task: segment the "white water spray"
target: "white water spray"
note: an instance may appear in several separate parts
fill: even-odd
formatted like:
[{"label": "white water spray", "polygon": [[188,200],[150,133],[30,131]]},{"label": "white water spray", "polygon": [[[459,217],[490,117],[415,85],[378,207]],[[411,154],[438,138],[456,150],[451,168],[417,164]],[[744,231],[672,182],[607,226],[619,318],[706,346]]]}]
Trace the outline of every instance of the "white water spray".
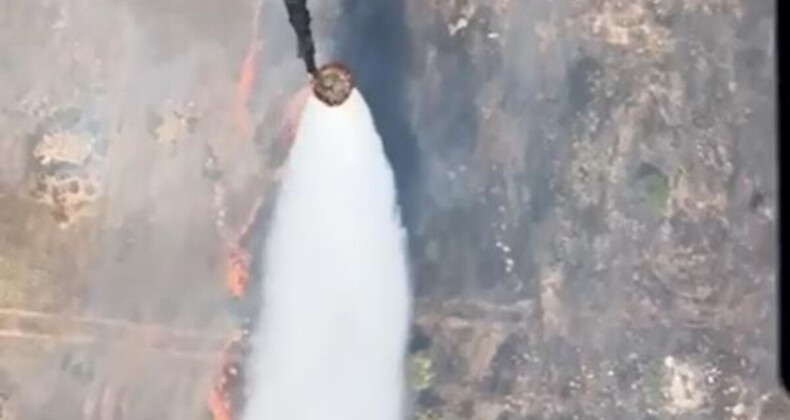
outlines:
[{"label": "white water spray", "polygon": [[410,316],[410,299],[405,237],[397,205],[393,175],[367,105],[359,92],[354,90],[342,105],[330,107],[313,96],[307,101],[286,166],[265,251],[262,311],[250,366],[250,394],[244,418],[248,420],[402,420],[404,412],[404,363]]}]

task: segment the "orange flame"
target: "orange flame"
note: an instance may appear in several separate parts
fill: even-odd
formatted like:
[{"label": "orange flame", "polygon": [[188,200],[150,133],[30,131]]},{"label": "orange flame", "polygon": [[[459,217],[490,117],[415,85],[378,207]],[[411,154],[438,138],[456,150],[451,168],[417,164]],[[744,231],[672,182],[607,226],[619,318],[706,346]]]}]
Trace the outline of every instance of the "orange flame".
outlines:
[{"label": "orange flame", "polygon": [[[250,254],[242,247],[241,242],[251,228],[259,209],[262,205],[264,197],[259,197],[245,222],[234,236],[227,222],[226,190],[218,180],[214,187],[214,199],[213,203],[216,213],[216,226],[225,243],[223,250],[226,263],[225,282],[229,292],[235,299],[244,296],[246,283],[249,278]],[[264,0],[257,0],[252,26],[252,39],[245,55],[234,89],[233,116],[235,128],[246,138],[250,136],[252,129],[247,105],[254,80],[260,42],[257,38],[259,17]],[[226,369],[228,358],[234,346],[244,339],[243,333],[232,338],[222,354],[220,374],[208,397],[207,404],[213,420],[231,420],[235,413],[227,394],[229,379]]]},{"label": "orange flame", "polygon": [[226,366],[228,361],[228,357],[234,346],[241,337],[234,335],[226,345],[221,354],[220,363],[221,369],[217,380],[211,389],[207,401],[207,407],[213,420],[232,420],[230,401],[227,395],[227,386],[229,379],[226,375]]},{"label": "orange flame", "polygon": [[230,415],[226,403],[220,394],[219,390],[215,385],[211,391],[208,400],[208,408],[211,413],[213,420],[230,420]]},{"label": "orange flame", "polygon": [[239,407],[233,407],[231,401],[231,397],[228,392],[233,392],[232,388],[231,379],[228,375],[233,371],[227,368],[230,366],[230,355],[242,345],[242,341],[245,337],[241,334],[236,334],[227,343],[220,360],[221,372],[209,395],[207,404],[213,420],[231,420]]},{"label": "orange flame", "polygon": [[226,278],[226,284],[231,295],[236,298],[242,297],[244,293],[246,283],[249,277],[249,268],[250,258],[248,253],[242,250],[238,244],[230,244],[227,252],[228,264]]},{"label": "orange flame", "polygon": [[[230,234],[225,219],[225,191],[221,184],[217,181],[215,188],[214,206],[217,213],[217,227],[226,240],[225,255],[227,264],[226,283],[228,290],[233,297],[239,298],[244,295],[246,283],[249,277],[250,257],[249,253],[241,247],[241,242],[250,230],[255,221],[258,212],[264,202],[265,196],[258,197],[250,213],[236,235]],[[228,365],[228,360],[235,347],[239,346],[245,338],[243,332],[234,335],[223,351],[221,361],[222,368],[219,376],[208,397],[207,405],[213,420],[231,420],[234,407],[230,406],[226,387],[230,382],[225,369]]]},{"label": "orange flame", "polygon": [[258,39],[258,24],[263,2],[263,0],[258,2],[253,15],[251,41],[241,67],[238,79],[235,86],[234,111],[234,121],[237,128],[246,138],[251,132],[251,125],[247,108],[247,102],[249,98],[255,74],[255,65],[260,43]]},{"label": "orange flame", "polygon": [[[248,233],[254,224],[255,218],[264,201],[264,197],[260,196],[256,201],[246,220],[237,233],[232,239],[228,240],[225,247],[226,269],[226,285],[231,295],[236,298],[242,298],[249,275],[251,260],[249,252],[242,247],[241,242]],[[224,223],[218,223],[218,226],[224,226]]]},{"label": "orange flame", "polygon": [[251,129],[251,125],[247,108],[247,103],[250,94],[255,72],[255,63],[257,56],[257,44],[254,40],[249,47],[241,68],[240,75],[235,87],[235,98],[234,105],[235,109],[234,116],[236,126],[244,136],[250,135]]},{"label": "orange flame", "polygon": [[225,244],[222,250],[225,263],[225,283],[231,295],[236,298],[240,298],[244,292],[244,285],[249,277],[249,268],[251,260],[249,253],[241,247],[241,242],[251,228],[258,210],[263,202],[263,197],[259,197],[249,215],[237,233],[235,235],[227,224],[226,191],[220,182],[215,182],[214,187],[213,207],[216,214],[215,224]]}]

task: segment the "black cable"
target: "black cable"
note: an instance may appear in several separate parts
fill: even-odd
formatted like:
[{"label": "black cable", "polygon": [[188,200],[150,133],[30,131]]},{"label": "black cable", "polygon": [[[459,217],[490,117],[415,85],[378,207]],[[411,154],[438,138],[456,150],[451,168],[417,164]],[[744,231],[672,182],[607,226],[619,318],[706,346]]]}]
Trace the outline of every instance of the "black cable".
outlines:
[{"label": "black cable", "polygon": [[296,34],[298,43],[298,57],[303,59],[308,73],[313,74],[317,73],[317,67],[315,63],[315,47],[310,27],[311,17],[306,5],[307,0],[285,0],[285,3],[290,22]]}]

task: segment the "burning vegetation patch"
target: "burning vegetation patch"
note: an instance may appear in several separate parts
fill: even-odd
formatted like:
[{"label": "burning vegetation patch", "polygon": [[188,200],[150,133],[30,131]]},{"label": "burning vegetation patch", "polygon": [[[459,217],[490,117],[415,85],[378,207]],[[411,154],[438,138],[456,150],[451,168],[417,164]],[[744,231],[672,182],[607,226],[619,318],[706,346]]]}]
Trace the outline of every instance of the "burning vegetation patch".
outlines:
[{"label": "burning vegetation patch", "polygon": [[263,196],[257,200],[248,218],[235,235],[225,222],[226,208],[224,187],[219,180],[215,182],[215,208],[217,217],[216,226],[224,239],[223,260],[225,265],[224,278],[226,289],[232,300],[232,304],[238,308],[239,330],[230,338],[220,358],[218,377],[210,392],[207,404],[213,420],[228,420],[237,418],[243,407],[245,382],[243,367],[249,352],[249,339],[254,327],[252,320],[257,316],[257,303],[247,304],[251,299],[250,286],[252,257],[247,240],[251,232],[264,203]]},{"label": "burning vegetation patch", "polygon": [[207,404],[213,420],[229,420],[238,418],[244,407],[245,397],[244,389],[245,381],[243,366],[250,351],[249,346],[249,339],[251,331],[248,326],[242,328],[241,332],[229,342],[222,354],[219,376],[209,395]]},{"label": "burning vegetation patch", "polygon": [[[210,391],[207,401],[207,406],[213,420],[230,420],[239,418],[245,403],[245,384],[244,366],[250,351],[249,339],[255,326],[252,320],[257,318],[257,303],[250,292],[251,268],[253,261],[250,236],[258,222],[267,197],[263,194],[257,198],[246,218],[238,229],[231,228],[227,219],[228,213],[228,192],[222,178],[222,173],[217,170],[216,156],[210,151],[204,168],[213,181],[214,199],[215,225],[222,239],[222,260],[224,264],[224,280],[227,292],[237,310],[239,322],[238,330],[229,340],[220,358],[219,369],[216,380]],[[253,85],[260,46],[258,23],[262,5],[260,1],[253,16],[252,37],[240,67],[238,78],[234,85],[233,114],[233,124],[239,137],[248,140],[253,132],[247,105]]]}]

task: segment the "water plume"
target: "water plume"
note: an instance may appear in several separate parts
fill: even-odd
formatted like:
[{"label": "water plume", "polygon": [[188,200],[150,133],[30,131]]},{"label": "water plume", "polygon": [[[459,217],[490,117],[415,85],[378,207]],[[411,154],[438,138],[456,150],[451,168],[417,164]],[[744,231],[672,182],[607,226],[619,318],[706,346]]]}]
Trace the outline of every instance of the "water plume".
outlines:
[{"label": "water plume", "polygon": [[404,356],[407,345],[411,304],[405,233],[397,204],[394,177],[366,102],[356,89],[350,86],[351,92],[341,103],[329,104],[314,94],[308,99],[298,125],[295,141],[286,164],[264,254],[263,302],[249,367],[250,393],[244,416],[248,420],[394,420],[403,418],[404,386]]}]

